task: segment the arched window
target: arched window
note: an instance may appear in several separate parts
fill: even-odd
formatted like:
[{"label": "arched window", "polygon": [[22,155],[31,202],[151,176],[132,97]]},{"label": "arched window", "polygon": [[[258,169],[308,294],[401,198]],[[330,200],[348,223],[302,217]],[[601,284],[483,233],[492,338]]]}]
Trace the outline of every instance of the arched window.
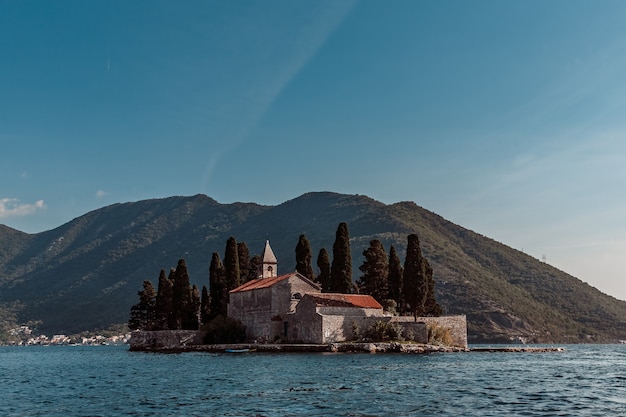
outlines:
[{"label": "arched window", "polygon": [[292,299],[299,300],[303,297],[302,296],[300,293],[295,293],[292,295]]}]

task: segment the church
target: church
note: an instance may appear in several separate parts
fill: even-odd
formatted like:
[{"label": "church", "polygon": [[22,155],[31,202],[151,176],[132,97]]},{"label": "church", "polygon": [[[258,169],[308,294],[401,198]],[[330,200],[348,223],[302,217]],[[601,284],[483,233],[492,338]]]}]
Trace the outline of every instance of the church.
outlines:
[{"label": "church", "polygon": [[[323,344],[354,340],[357,332],[368,328],[377,321],[388,322],[398,322],[403,327],[403,338],[425,344],[428,339],[427,322],[437,318],[427,318],[416,320],[412,317],[398,317],[384,311],[382,306],[371,295],[323,293],[319,284],[296,272],[279,275],[277,260],[267,240],[262,255],[262,271],[259,277],[230,291],[228,309],[228,316],[241,321],[246,327],[247,339],[262,343],[308,343]],[[455,344],[467,346],[466,330],[464,326],[455,333],[459,333]]]}]

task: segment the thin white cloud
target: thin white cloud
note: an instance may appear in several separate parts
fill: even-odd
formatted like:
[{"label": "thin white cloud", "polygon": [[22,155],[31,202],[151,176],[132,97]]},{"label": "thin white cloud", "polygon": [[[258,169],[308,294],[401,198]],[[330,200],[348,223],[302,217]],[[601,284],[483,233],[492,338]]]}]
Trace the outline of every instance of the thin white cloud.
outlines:
[{"label": "thin white cloud", "polygon": [[102,190],[98,190],[96,193],[96,197],[98,198],[102,198],[108,195],[109,193],[109,192]]},{"label": "thin white cloud", "polygon": [[[221,101],[219,110],[214,109],[214,113],[221,119],[227,119],[237,115],[236,123],[237,129],[227,133],[228,138],[220,152],[222,156],[231,152],[242,144],[251,130],[264,116],[268,110],[289,84],[307,65],[319,51],[331,35],[351,12],[356,4],[356,0],[349,0],[341,2],[331,2],[316,9],[308,16],[306,24],[287,30],[279,21],[285,17],[275,15],[267,9],[260,18],[256,13],[240,17],[239,23],[235,26],[247,29],[237,32],[240,48],[236,49],[250,61],[250,65],[243,66],[239,65],[226,72],[230,78],[226,78],[225,82],[233,82],[237,86],[237,93],[230,95],[236,98],[226,102]],[[214,148],[208,159],[203,180],[203,189],[210,182],[212,173],[220,158],[216,158]],[[280,45],[273,48],[262,45]],[[248,50],[252,45],[255,50]],[[257,41],[264,38],[264,42]]]},{"label": "thin white cloud", "polygon": [[21,203],[18,199],[14,198],[2,198],[0,201],[0,218],[5,218],[14,217],[25,216],[33,214],[38,211],[43,210],[47,208],[43,200],[39,200],[32,204]]}]

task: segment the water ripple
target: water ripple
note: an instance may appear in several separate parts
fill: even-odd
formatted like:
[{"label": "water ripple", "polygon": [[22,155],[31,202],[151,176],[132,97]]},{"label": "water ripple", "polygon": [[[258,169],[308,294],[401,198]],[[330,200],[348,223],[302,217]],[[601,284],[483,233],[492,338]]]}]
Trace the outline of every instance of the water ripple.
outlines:
[{"label": "water ripple", "polygon": [[626,415],[626,345],[605,346],[568,346],[565,353],[468,353],[427,355],[373,354],[249,354],[236,356],[197,353],[174,355],[163,355],[128,352],[125,347],[50,347],[0,348],[0,415],[11,416],[347,416],[363,417],[431,415],[468,416],[575,416]]}]

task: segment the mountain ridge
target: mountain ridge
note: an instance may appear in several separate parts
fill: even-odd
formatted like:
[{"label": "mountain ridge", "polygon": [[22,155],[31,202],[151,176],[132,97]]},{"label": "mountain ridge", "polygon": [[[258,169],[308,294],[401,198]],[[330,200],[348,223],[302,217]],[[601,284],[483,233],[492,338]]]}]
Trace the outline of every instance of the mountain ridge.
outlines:
[{"label": "mountain ridge", "polygon": [[403,262],[407,234],[418,233],[425,256],[433,266],[437,297],[447,313],[468,315],[469,342],[525,340],[543,342],[613,341],[626,338],[626,303],[605,294],[574,277],[528,255],[451,222],[411,201],[385,204],[366,196],[323,192],[309,192],[275,206],[265,206],[254,203],[220,203],[206,195],[180,196],[113,204],[87,213],[49,231],[29,235],[0,224],[0,310],[4,309],[4,326],[36,322],[40,331],[66,333],[98,329],[126,321],[130,307],[135,302],[143,281],[148,278],[156,285],[159,271],[175,266],[179,258],[186,258],[192,283],[208,286],[208,270],[212,252],[218,252],[222,258],[226,240],[231,236],[246,242],[252,254],[259,254],[268,238],[279,260],[279,271],[295,270],[295,248],[299,235],[304,233],[311,243],[314,262],[322,246],[331,253],[337,224],[346,221],[350,231],[354,278],[362,261],[362,252],[372,238],[382,240],[386,250],[393,244]]}]

